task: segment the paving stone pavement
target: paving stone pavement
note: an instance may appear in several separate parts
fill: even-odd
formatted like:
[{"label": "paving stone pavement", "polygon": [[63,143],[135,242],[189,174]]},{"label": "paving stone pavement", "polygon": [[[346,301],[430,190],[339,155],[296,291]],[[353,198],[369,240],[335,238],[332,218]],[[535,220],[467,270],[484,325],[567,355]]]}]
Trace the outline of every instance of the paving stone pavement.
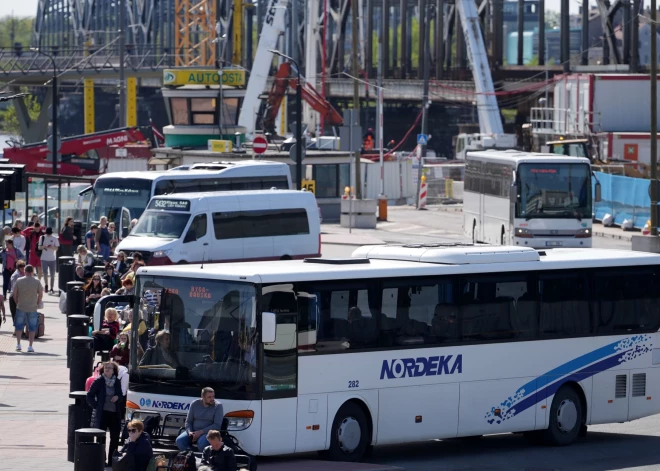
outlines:
[{"label": "paving stone pavement", "polygon": [[44,298],[45,336],[34,342],[35,353],[27,353],[27,340],[22,340],[23,352],[15,352],[15,340],[8,303],[5,303],[8,322],[0,325],[0,427],[0,469],[15,470],[30,470],[71,471],[74,467],[67,460],[67,449],[66,438],[68,418],[68,405],[73,402],[68,398],[69,388],[69,374],[66,365],[66,318],[59,310],[59,297],[47,294]]}]

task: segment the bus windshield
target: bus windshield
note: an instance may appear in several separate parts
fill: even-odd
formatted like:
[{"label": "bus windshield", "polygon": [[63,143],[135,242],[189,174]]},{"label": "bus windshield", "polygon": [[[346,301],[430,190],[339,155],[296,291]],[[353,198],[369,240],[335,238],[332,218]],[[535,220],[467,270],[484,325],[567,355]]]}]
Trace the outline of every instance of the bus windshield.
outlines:
[{"label": "bus windshield", "polygon": [[175,213],[159,211],[152,211],[148,210],[142,215],[137,224],[131,232],[129,236],[144,237],[149,237],[178,239],[182,234],[188,222],[190,215],[186,213]]},{"label": "bus windshield", "polygon": [[226,393],[231,397],[248,398],[257,394],[257,379],[256,290],[253,284],[213,280],[149,276],[139,276],[136,293],[136,308],[146,325],[146,329],[138,327],[138,339],[143,352],[136,351],[135,363],[131,362],[131,382],[137,385],[132,389],[168,394],[198,395],[200,389],[207,386]]},{"label": "bus windshield", "polygon": [[562,163],[523,163],[518,168],[518,175],[520,200],[516,205],[516,218],[565,218],[590,219],[592,215],[591,174],[589,165],[584,164]]},{"label": "bus windshield", "polygon": [[89,218],[89,225],[99,221],[102,216],[106,216],[111,221],[117,222],[121,216],[121,208],[124,207],[130,210],[131,218],[139,218],[146,207],[151,197],[152,187],[153,182],[149,179],[129,178],[131,179],[119,178],[98,179],[94,186],[94,194],[90,203]]}]

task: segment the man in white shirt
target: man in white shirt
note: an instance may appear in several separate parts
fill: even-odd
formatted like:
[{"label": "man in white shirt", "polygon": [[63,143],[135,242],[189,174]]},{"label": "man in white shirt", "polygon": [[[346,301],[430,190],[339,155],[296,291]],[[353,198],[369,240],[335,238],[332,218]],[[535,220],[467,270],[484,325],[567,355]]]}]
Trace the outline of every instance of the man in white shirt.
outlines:
[{"label": "man in white shirt", "polygon": [[[59,245],[59,240],[53,235],[53,231],[51,227],[48,227],[44,236],[40,239],[38,248],[42,250],[41,261],[45,285],[45,291],[47,292],[54,293],[54,282],[56,263],[56,256]],[[48,275],[50,271],[50,286],[48,283]]]}]

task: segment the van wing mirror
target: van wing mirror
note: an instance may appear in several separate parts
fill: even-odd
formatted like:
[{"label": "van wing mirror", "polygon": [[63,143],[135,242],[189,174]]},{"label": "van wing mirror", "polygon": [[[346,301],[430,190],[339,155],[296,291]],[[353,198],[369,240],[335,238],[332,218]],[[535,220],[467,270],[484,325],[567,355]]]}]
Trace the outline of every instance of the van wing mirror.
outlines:
[{"label": "van wing mirror", "polygon": [[595,202],[600,202],[602,198],[602,190],[600,182],[597,181],[595,187]]},{"label": "van wing mirror", "polygon": [[122,227],[122,239],[126,238],[128,236],[129,232],[128,228],[124,227],[123,229]]},{"label": "van wing mirror", "polygon": [[276,314],[272,312],[262,312],[262,327],[261,338],[263,343],[274,343],[276,338]]}]

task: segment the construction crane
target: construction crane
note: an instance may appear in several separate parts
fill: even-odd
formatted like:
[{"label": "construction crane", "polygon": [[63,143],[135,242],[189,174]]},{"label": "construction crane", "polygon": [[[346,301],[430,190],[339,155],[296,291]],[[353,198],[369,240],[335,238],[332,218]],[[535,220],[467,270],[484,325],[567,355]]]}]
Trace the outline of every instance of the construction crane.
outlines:
[{"label": "construction crane", "polygon": [[476,134],[459,134],[456,143],[456,159],[465,159],[466,151],[490,148],[511,149],[517,146],[517,136],[513,134],[505,134],[492,78],[486,49],[481,30],[479,16],[475,0],[461,0],[455,2],[455,6],[458,10],[467,48],[468,56],[474,78],[476,102],[480,133]]},{"label": "construction crane", "polygon": [[289,0],[269,0],[256,54],[250,74],[244,99],[239,116],[238,125],[245,128],[248,138],[254,137],[256,116],[261,106],[261,95],[265,89],[274,55],[271,51],[277,48],[278,39],[285,29],[285,14]]},{"label": "construction crane", "polygon": [[341,126],[343,123],[343,119],[339,112],[313,87],[306,82],[299,84],[298,79],[291,77],[291,64],[287,62],[283,62],[280,66],[274,78],[273,84],[269,93],[262,123],[264,131],[268,133],[275,133],[275,124],[282,101],[290,86],[295,91],[299,85],[302,87],[301,91],[302,97],[309,106],[323,117],[325,123],[335,126]]}]

